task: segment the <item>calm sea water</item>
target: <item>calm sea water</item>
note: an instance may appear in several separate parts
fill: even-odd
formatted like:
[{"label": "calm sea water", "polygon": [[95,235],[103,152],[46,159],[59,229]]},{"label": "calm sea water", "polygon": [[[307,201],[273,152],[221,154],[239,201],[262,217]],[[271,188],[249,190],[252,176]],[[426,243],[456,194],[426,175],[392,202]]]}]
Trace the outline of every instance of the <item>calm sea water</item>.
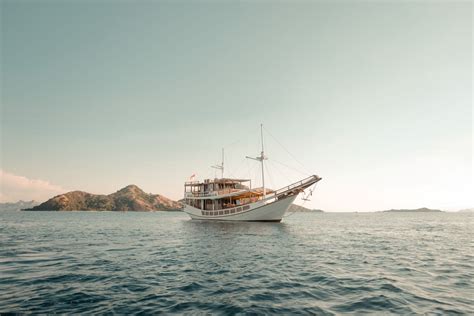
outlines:
[{"label": "calm sea water", "polygon": [[423,313],[446,314],[472,314],[474,301],[474,251],[473,240],[474,218],[472,214],[429,213],[425,214],[376,213],[368,214],[315,214],[301,213],[288,217],[281,223],[224,223],[191,221],[184,213],[38,212],[2,212],[0,216],[0,312],[65,313],[163,313],[264,314],[342,314],[346,313],[403,314]]}]

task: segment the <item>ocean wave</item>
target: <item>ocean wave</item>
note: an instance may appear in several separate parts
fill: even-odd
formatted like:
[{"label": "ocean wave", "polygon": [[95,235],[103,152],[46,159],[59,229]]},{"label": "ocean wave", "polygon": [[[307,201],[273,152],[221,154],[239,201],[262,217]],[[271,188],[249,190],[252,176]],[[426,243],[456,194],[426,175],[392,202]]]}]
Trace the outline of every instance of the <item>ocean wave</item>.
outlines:
[{"label": "ocean wave", "polygon": [[29,313],[99,314],[106,313],[131,314],[182,313],[215,314],[287,314],[329,315],[350,313],[364,314],[473,314],[473,283],[472,244],[467,241],[473,228],[464,217],[453,214],[424,214],[422,219],[398,214],[383,218],[375,214],[360,215],[342,214],[296,214],[281,224],[242,223],[227,225],[191,222],[182,214],[129,214],[125,217],[110,213],[49,214],[47,219],[37,213],[27,213],[29,225],[22,225],[17,213],[5,213],[0,224],[0,312]]}]

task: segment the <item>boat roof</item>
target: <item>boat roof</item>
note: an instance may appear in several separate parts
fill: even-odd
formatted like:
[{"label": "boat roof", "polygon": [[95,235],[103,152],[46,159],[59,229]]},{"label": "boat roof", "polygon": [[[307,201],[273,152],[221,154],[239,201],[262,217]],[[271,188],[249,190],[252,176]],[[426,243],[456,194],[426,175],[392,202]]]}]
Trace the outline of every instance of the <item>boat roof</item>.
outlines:
[{"label": "boat roof", "polygon": [[[251,180],[249,179],[241,179],[223,178],[215,178],[212,182],[216,183],[236,183],[247,182]],[[211,182],[211,181],[209,179],[209,182]]]},{"label": "boat roof", "polygon": [[249,179],[242,179],[222,178],[216,178],[214,179],[206,179],[202,182],[198,181],[187,182],[184,184],[189,185],[198,185],[202,184],[219,183],[227,183],[225,184],[234,183],[240,183],[252,181]]}]

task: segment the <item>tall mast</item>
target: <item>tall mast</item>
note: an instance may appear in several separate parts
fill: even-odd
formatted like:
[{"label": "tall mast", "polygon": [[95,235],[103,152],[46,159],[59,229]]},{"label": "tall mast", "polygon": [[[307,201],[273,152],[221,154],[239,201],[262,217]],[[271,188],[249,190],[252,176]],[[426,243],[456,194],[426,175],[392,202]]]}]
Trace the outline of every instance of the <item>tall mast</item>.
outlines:
[{"label": "tall mast", "polygon": [[264,160],[268,159],[267,158],[264,153],[264,148],[263,129],[263,124],[261,124],[261,155],[257,157],[253,158],[253,157],[246,156],[246,158],[259,161],[261,162],[262,183],[263,195],[263,199],[267,198],[266,197],[265,179],[264,168]]},{"label": "tall mast", "polygon": [[220,165],[218,165],[210,166],[213,168],[221,170],[221,178],[223,178],[224,174],[224,148],[222,148],[222,161]]},{"label": "tall mast", "polygon": [[262,180],[263,196],[264,200],[266,196],[265,180],[264,171],[264,158],[265,160],[264,152],[264,148],[263,129],[263,124],[261,124],[261,147],[262,147],[260,159],[261,163]]},{"label": "tall mast", "polygon": [[222,148],[222,155],[221,170],[221,178],[224,178],[224,148]]}]

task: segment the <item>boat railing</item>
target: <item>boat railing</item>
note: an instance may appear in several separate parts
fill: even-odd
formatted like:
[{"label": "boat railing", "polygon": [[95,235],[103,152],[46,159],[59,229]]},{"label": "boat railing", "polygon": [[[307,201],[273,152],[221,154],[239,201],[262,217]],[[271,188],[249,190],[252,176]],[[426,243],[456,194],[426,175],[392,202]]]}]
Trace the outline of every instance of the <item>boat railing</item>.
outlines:
[{"label": "boat railing", "polygon": [[186,180],[185,185],[193,185],[200,184],[200,181],[187,181]]},{"label": "boat railing", "polygon": [[[282,195],[297,188],[310,185],[322,179],[317,176],[318,175],[313,175],[309,177],[279,189],[269,194],[267,194],[266,199],[269,199],[281,196]],[[193,192],[186,192],[185,197],[206,197],[222,195],[237,192],[243,190],[233,189],[225,189],[217,191]]]},{"label": "boat railing", "polygon": [[209,192],[205,191],[207,192],[186,192],[186,197],[201,197],[212,196],[216,196],[217,194],[217,192]]},{"label": "boat railing", "polygon": [[306,185],[310,185],[322,179],[316,175],[313,175],[309,177],[289,185],[285,187],[279,189],[272,193],[269,197],[271,198],[280,196],[299,187],[302,187]]},{"label": "boat railing", "polygon": [[233,193],[236,192],[242,191],[242,189],[225,189],[216,191],[194,192],[186,192],[186,196],[189,197],[202,197],[215,196]]}]

